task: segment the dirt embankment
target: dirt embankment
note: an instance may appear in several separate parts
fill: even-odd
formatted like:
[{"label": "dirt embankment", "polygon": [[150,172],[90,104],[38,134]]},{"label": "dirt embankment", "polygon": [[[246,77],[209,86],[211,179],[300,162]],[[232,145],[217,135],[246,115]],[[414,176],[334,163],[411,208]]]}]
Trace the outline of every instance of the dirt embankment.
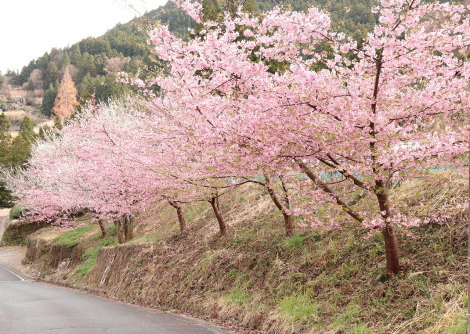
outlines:
[{"label": "dirt embankment", "polygon": [[34,263],[40,260],[45,260],[36,268],[48,271],[53,271],[59,269],[63,270],[68,268],[69,266],[74,267],[79,263],[84,251],[82,247],[78,246],[71,246],[56,243],[35,237],[32,237],[29,242],[23,263]]},{"label": "dirt embankment", "polygon": [[[200,316],[238,324],[265,333],[279,334],[302,333],[306,334],[329,333],[458,333],[466,327],[467,215],[453,216],[445,225],[430,224],[413,230],[413,238],[399,234],[402,270],[399,276],[389,278],[384,274],[385,258],[381,234],[366,238],[366,232],[359,228],[325,231],[314,231],[308,228],[297,228],[294,237],[284,238],[282,218],[269,201],[270,196],[249,186],[227,196],[221,204],[221,210],[230,226],[229,236],[220,238],[209,204],[203,204],[185,210],[189,228],[186,233],[178,233],[177,215],[170,209],[159,213],[162,218],[154,229],[148,229],[148,222],[137,227],[135,241],[122,245],[116,245],[116,234],[112,224],[107,224],[108,237],[101,238],[98,226],[91,224],[43,241],[44,233],[36,235],[36,241],[30,243],[27,257],[33,264],[33,270],[46,280],[87,288],[112,298],[142,305],[179,310]],[[466,175],[462,187],[462,198],[468,198],[468,179]],[[422,191],[411,191],[407,197],[424,196]],[[431,187],[426,196],[441,198],[429,192],[438,190]]]},{"label": "dirt embankment", "polygon": [[26,246],[28,243],[28,236],[32,234],[40,229],[45,227],[48,224],[35,222],[33,223],[27,221],[15,220],[8,225],[9,226],[5,229],[2,240],[2,244],[6,246]]}]

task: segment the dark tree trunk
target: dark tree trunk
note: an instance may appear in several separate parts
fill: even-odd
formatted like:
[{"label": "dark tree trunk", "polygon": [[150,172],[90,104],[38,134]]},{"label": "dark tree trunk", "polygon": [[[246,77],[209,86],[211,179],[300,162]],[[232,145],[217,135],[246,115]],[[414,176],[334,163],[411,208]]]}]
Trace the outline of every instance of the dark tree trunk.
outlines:
[{"label": "dark tree trunk", "polygon": [[104,221],[103,219],[99,219],[98,221],[100,229],[101,229],[102,234],[102,238],[105,238],[107,234],[106,235],[106,230],[104,226]]},{"label": "dark tree trunk", "polygon": [[116,227],[117,236],[118,242],[119,244],[123,244],[125,241],[125,237],[122,222],[122,218],[119,218],[114,220],[114,223]]},{"label": "dark tree trunk", "polygon": [[127,214],[122,216],[122,221],[124,238],[125,242],[132,240],[133,238],[134,219],[136,219],[132,216]]},{"label": "dark tree trunk", "polygon": [[[392,225],[388,224],[383,228],[382,233],[384,238],[386,258],[386,262],[387,274],[397,274],[399,271],[399,259],[398,244],[397,237]],[[391,216],[389,201],[388,192],[385,185],[383,181],[377,180],[376,182],[375,191],[382,217],[386,222]]]},{"label": "dark tree trunk", "polygon": [[390,224],[382,230],[382,233],[384,238],[386,258],[386,267],[388,275],[393,274],[399,274],[399,259],[398,244],[397,237],[393,228]]},{"label": "dark tree trunk", "polygon": [[[386,266],[388,275],[399,273],[399,260],[398,243],[396,235],[392,226],[388,224],[382,231],[384,238],[386,257]],[[340,198],[328,185],[324,183],[310,171],[306,164],[300,161],[297,161],[302,169],[311,180],[323,190],[331,195],[335,199],[337,204],[343,208],[345,212],[355,219],[357,221],[362,223],[364,219]],[[374,191],[378,201],[380,210],[382,214],[382,218],[386,221],[391,217],[388,194],[387,190],[383,181],[377,180]]]},{"label": "dark tree trunk", "polygon": [[176,202],[174,202],[170,201],[169,204],[175,208],[177,212],[178,220],[179,222],[180,232],[182,232],[186,230],[186,223],[184,218],[183,211],[180,205]]},{"label": "dark tree trunk", "polygon": [[213,209],[215,215],[218,222],[221,235],[224,236],[227,234],[227,227],[219,210],[218,205],[218,201],[217,197],[212,197],[210,201],[210,203]]},{"label": "dark tree trunk", "polygon": [[[270,184],[270,180],[268,176],[264,175],[266,182],[265,186],[271,198],[276,206],[282,214],[284,218],[284,223],[286,236],[288,237],[292,236],[294,230],[293,225],[293,221],[292,216],[287,213],[286,209],[278,198],[275,192],[272,188]],[[287,187],[286,189],[284,182],[283,185],[283,189],[286,195],[285,200],[286,200],[286,204],[288,207],[289,203],[287,195]]]},{"label": "dark tree trunk", "polygon": [[284,194],[284,199],[285,205],[284,216],[285,222],[286,236],[292,236],[294,230],[293,219],[292,215],[288,214],[287,214],[286,210],[290,210],[290,201],[289,196],[288,189],[281,175],[280,177],[281,183]]}]

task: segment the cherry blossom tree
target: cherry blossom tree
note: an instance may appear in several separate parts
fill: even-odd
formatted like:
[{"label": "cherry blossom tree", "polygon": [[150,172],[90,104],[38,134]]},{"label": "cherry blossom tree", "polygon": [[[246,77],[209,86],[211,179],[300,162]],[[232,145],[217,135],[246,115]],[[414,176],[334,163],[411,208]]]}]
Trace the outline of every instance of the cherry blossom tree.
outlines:
[{"label": "cherry blossom tree", "polygon": [[[148,105],[154,113],[172,120],[180,133],[190,133],[197,148],[218,158],[219,164],[214,169],[223,175],[235,165],[237,170],[272,168],[300,172],[312,181],[312,186],[304,195],[315,200],[308,201],[309,207],[298,207],[287,210],[297,215],[309,215],[312,226],[350,226],[356,222],[370,231],[382,233],[385,243],[387,272],[399,272],[399,256],[395,228],[408,229],[431,220],[439,221],[441,212],[429,212],[425,215],[401,214],[402,208],[391,202],[389,193],[393,180],[427,176],[432,178],[431,168],[438,166],[459,165],[462,155],[468,154],[468,126],[458,123],[469,108],[468,80],[470,75],[469,65],[456,56],[470,45],[470,27],[464,6],[435,3],[422,3],[418,0],[383,0],[373,11],[380,12],[380,23],[366,38],[360,49],[355,42],[339,33],[331,32],[329,15],[313,8],[306,13],[292,12],[278,8],[258,18],[239,12],[234,17],[226,13],[224,23],[203,22],[204,27],[193,40],[186,42],[172,35],[165,26],[158,27],[150,33],[156,52],[168,65],[167,74],[146,83],[134,80],[150,98]],[[200,6],[187,1],[179,4],[186,12],[201,23]],[[375,199],[375,204],[360,209],[353,206],[354,198]],[[161,87],[160,95],[154,95],[146,88],[155,85]],[[340,176],[337,180],[325,179],[324,173]]]},{"label": "cherry blossom tree", "polygon": [[227,234],[227,224],[221,214],[219,200],[223,194],[249,181],[265,187],[284,219],[286,234],[292,235],[295,216],[301,224],[309,224],[314,228],[363,228],[372,233],[381,233],[384,237],[387,273],[399,272],[399,255],[396,228],[408,233],[411,227],[432,221],[441,222],[450,211],[464,209],[468,204],[432,212],[426,205],[414,212],[391,200],[390,191],[397,182],[418,177],[434,178],[432,167],[458,167],[468,152],[468,125],[461,125],[469,110],[469,65],[459,56],[470,44],[470,24],[464,6],[434,3],[422,3],[418,0],[383,0],[373,11],[380,12],[380,22],[359,47],[355,41],[331,30],[329,15],[312,7],[304,14],[277,8],[257,18],[241,11],[225,14],[223,22],[202,22],[201,5],[188,1],[176,3],[202,26],[190,41],[184,41],[171,34],[166,26],[158,26],[149,33],[157,54],[165,64],[160,75],[147,82],[122,75],[122,80],[140,86],[142,95],[141,99],[85,108],[62,128],[36,144],[26,170],[4,171],[7,187],[20,198],[38,219],[56,219],[83,210],[94,213],[97,220],[112,219],[118,228],[121,243],[132,236],[133,215],[138,211],[144,214],[160,204],[170,205],[176,210],[181,232],[186,229],[182,204],[205,200],[211,204],[221,235]]}]

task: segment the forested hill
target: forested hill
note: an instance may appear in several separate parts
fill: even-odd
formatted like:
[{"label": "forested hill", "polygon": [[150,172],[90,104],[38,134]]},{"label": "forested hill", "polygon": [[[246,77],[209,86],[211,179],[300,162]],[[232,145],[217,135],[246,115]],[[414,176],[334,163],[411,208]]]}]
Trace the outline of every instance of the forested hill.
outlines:
[{"label": "forested hill", "polygon": [[[173,2],[169,1],[166,5],[152,11],[143,18],[135,19],[125,24],[118,24],[102,36],[95,38],[90,37],[63,49],[54,48],[22,68],[21,72],[9,71],[5,75],[11,78],[9,83],[13,85],[22,85],[31,90],[44,90],[42,109],[45,114],[50,114],[57,91],[58,83],[66,66],[71,65],[69,68],[80,96],[95,94],[98,100],[105,100],[110,97],[123,94],[126,88],[122,85],[116,82],[114,74],[123,71],[145,77],[148,68],[155,66],[154,56],[147,42],[146,23],[158,21],[169,25],[171,31],[182,38],[188,38],[188,28],[195,25],[194,21],[177,8]],[[256,13],[268,10],[279,3],[298,11],[305,10],[312,5],[330,11],[334,27],[357,39],[361,37],[375,25],[377,18],[369,9],[378,2],[374,0],[285,0],[280,2],[276,0],[249,0],[246,6],[250,6],[250,10]],[[229,5],[215,0],[202,0],[204,6],[216,11]]]}]

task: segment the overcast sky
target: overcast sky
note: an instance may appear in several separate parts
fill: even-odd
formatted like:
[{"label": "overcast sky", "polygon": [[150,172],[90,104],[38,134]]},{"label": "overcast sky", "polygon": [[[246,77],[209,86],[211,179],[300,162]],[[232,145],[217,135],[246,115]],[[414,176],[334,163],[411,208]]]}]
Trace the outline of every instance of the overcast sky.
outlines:
[{"label": "overcast sky", "polygon": [[102,35],[118,23],[124,23],[129,21],[137,15],[135,11],[130,8],[129,4],[142,13],[146,10],[151,10],[165,4],[168,0],[41,0],[0,0],[0,70],[4,74],[7,69],[20,69],[32,60],[42,56],[46,51],[50,51],[52,47],[62,48],[75,43],[82,39],[90,36],[95,37]]}]

